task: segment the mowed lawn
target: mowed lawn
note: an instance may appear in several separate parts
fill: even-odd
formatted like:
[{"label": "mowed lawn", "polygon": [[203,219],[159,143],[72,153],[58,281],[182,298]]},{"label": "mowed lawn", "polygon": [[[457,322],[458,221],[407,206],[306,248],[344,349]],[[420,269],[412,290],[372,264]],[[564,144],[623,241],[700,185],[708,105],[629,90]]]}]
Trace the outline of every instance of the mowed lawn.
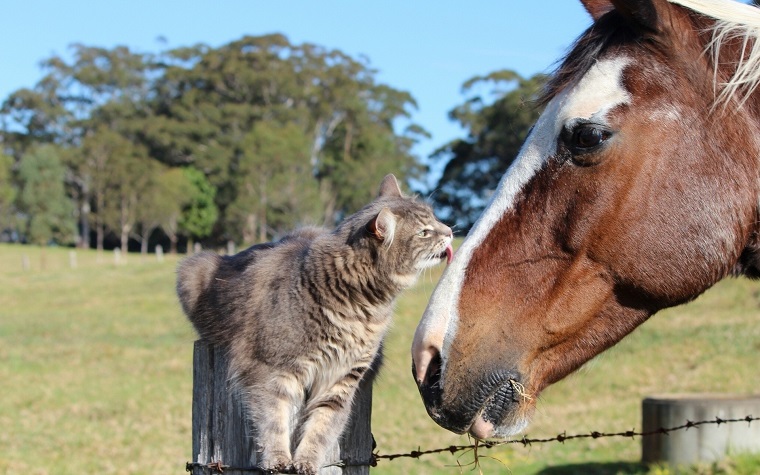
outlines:
[{"label": "mowed lawn", "polygon": [[[129,255],[127,264],[115,265],[112,253],[76,252],[77,268],[69,268],[69,250],[0,244],[0,474],[142,474],[184,473],[184,463],[191,460],[192,329],[181,313],[174,292],[174,269],[178,259],[168,255],[161,264],[152,256]],[[760,393],[760,282],[729,278],[689,305],[661,312],[617,346],[589,363],[581,371],[549,389],[540,399],[538,411],[527,435],[538,437],[595,431],[606,432],[640,429],[640,400],[647,395],[674,392]],[[386,363],[375,387],[373,430],[380,454],[403,453],[471,442],[439,428],[427,417],[411,377],[409,350],[414,329],[438,277],[439,269],[426,275],[398,301],[396,320],[386,344]],[[523,447],[518,445],[479,451],[479,468],[483,473],[546,474],[583,473],[672,473],[660,466],[649,470],[639,465],[640,440],[600,439]],[[473,453],[380,461],[373,474],[448,474],[471,473]],[[760,457],[735,457],[727,462],[689,469],[685,473],[757,473]],[[24,255],[30,267],[24,270]]]}]

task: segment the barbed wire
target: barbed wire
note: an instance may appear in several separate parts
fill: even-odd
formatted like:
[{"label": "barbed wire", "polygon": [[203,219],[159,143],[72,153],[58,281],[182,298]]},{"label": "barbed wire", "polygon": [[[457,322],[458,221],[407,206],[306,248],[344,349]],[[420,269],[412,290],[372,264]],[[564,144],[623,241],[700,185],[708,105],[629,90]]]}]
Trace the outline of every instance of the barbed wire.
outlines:
[{"label": "barbed wire", "polygon": [[[648,431],[641,431],[631,430],[611,433],[597,431],[569,435],[565,432],[552,437],[542,438],[524,438],[502,441],[478,441],[474,444],[466,445],[452,445],[448,447],[428,450],[414,450],[408,453],[382,454],[378,452],[372,453],[370,460],[362,462],[341,461],[327,466],[344,467],[355,466],[376,467],[381,459],[390,461],[400,458],[411,458],[418,459],[423,456],[449,452],[453,455],[459,452],[484,448],[489,449],[509,445],[520,444],[526,447],[534,444],[563,443],[570,440],[581,439],[593,439],[619,437],[627,438],[644,437],[659,435],[667,435],[673,432],[695,428],[705,425],[718,425],[732,423],[746,422],[750,424],[760,419],[752,416],[748,415],[741,418],[725,418],[716,417],[710,420],[693,421],[687,420],[684,424],[669,428],[660,428]],[[206,470],[210,473],[222,473],[226,470],[242,472],[246,472],[294,474],[295,471],[272,472],[256,466],[248,467],[237,467],[225,465],[220,460],[209,464],[187,462],[186,471],[191,472],[196,468]]]}]

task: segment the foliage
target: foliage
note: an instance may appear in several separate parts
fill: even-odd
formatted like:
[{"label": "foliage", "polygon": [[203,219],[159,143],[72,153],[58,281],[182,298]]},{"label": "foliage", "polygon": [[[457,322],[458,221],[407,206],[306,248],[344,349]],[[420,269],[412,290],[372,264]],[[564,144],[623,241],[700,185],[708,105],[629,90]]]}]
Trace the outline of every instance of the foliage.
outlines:
[{"label": "foliage", "polygon": [[179,227],[192,238],[199,239],[206,237],[211,233],[214,224],[218,218],[218,209],[215,204],[214,200],[216,193],[216,189],[201,172],[194,168],[188,167],[182,169],[189,186],[182,211],[178,223]]},{"label": "foliage", "polygon": [[540,74],[527,79],[512,71],[504,70],[481,77],[474,77],[463,84],[464,94],[492,83],[496,88],[490,93],[496,98],[490,103],[481,95],[473,95],[462,104],[450,111],[449,116],[469,131],[467,138],[454,140],[436,151],[433,157],[446,163],[432,198],[443,216],[456,223],[459,229],[468,230],[483,210],[500,179],[517,155],[532,125],[538,118],[540,110],[533,102],[546,80],[545,76]]},{"label": "foliage", "polygon": [[237,240],[249,244],[257,241],[265,241],[270,229],[289,229],[305,216],[319,216],[319,211],[315,205],[319,204],[318,184],[312,177],[312,169],[309,162],[309,139],[294,122],[282,125],[259,121],[243,139],[244,150],[238,164],[238,171],[235,182],[238,192],[236,200],[231,203],[227,218],[243,224],[242,235],[233,236]]},{"label": "foliage", "polygon": [[[270,239],[300,223],[332,223],[369,201],[383,175],[394,171],[401,179],[417,177],[422,169],[410,149],[425,131],[409,121],[409,109],[417,106],[410,94],[376,82],[367,62],[312,44],[293,45],[281,34],[247,36],[216,48],[200,44],[152,54],[135,52],[122,45],[111,49],[73,44],[70,62],[56,55],[42,62],[44,75],[34,87],[17,90],[4,101],[0,113],[3,124],[2,142],[17,160],[35,144],[57,144],[66,160],[66,191],[78,211],[81,242],[89,242],[89,229],[94,228],[98,249],[109,235],[119,236],[123,248],[130,238],[142,241],[144,250],[155,229],[161,228],[175,246],[181,236],[218,243],[230,239],[249,241]],[[155,191],[163,186],[178,187],[179,175],[163,173],[175,169],[190,170],[194,190],[185,195],[166,189],[164,194]],[[172,213],[154,204],[171,205],[164,200],[171,200]],[[394,127],[408,125],[399,133]]]},{"label": "foliage", "polygon": [[30,241],[39,245],[44,245],[52,241],[67,244],[72,242],[75,234],[72,204],[65,194],[63,183],[64,168],[60,160],[58,150],[53,145],[46,145],[31,150],[22,157],[19,170],[21,185],[20,201],[21,209],[28,217],[27,232]]},{"label": "foliage", "polygon": [[14,163],[12,157],[4,154],[0,153],[0,232],[11,227],[13,218],[14,204],[16,198],[17,192],[13,182],[12,169]]}]

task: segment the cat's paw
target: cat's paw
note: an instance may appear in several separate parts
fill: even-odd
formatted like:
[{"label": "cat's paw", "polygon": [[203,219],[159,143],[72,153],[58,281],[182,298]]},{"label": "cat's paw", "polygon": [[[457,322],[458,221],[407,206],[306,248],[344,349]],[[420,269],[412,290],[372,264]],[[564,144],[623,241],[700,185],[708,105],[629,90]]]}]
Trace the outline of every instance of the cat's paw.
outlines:
[{"label": "cat's paw", "polygon": [[260,467],[269,473],[277,473],[291,469],[293,465],[289,454],[282,452],[273,452],[263,457]]},{"label": "cat's paw", "polygon": [[293,468],[297,473],[299,475],[316,475],[319,467],[311,461],[305,460],[297,460],[293,462]]}]

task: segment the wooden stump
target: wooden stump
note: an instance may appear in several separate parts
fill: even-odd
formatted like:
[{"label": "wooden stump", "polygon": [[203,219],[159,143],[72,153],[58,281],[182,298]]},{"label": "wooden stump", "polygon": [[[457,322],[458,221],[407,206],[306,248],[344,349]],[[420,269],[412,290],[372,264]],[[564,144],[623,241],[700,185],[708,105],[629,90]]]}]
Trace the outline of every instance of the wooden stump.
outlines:
[{"label": "wooden stump", "polygon": [[[258,435],[245,416],[243,403],[236,392],[232,391],[227,376],[228,359],[223,351],[202,341],[196,341],[194,348],[192,438],[193,462],[204,465],[218,463],[228,467],[224,469],[224,474],[239,475],[255,473],[246,469],[257,465],[256,443]],[[350,465],[365,463],[370,460],[373,448],[371,428],[372,381],[365,378],[360,386],[347,427],[338,444],[328,452],[327,463],[342,461],[349,464],[345,467],[328,467],[320,470],[320,475],[363,475],[369,473],[369,467]],[[192,469],[192,475],[216,473],[210,469],[195,465]]]},{"label": "wooden stump", "polygon": [[[730,453],[745,452],[760,452],[760,423],[733,423],[731,424],[709,424],[669,433],[643,437],[642,442],[642,462],[647,463],[663,462],[673,465],[688,464],[718,460]],[[690,422],[719,419],[740,419],[749,415],[756,416],[760,415],[760,396],[740,396],[706,394],[674,395],[645,398],[642,405],[642,432],[656,431],[661,428],[671,428]]]}]

